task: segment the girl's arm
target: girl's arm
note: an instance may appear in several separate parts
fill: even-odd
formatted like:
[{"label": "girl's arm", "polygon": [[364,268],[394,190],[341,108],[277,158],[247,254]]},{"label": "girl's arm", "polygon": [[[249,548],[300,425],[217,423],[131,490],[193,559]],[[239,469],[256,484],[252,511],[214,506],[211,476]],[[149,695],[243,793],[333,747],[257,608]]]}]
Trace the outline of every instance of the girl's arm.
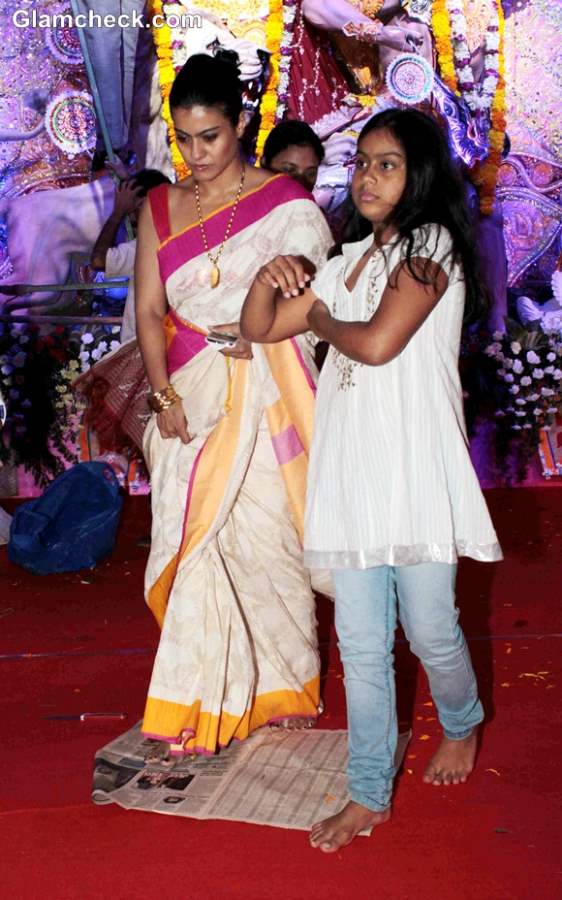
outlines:
[{"label": "girl's arm", "polygon": [[[166,343],[163,322],[167,309],[165,290],[160,278],[157,255],[159,241],[154,227],[149,202],[143,204],[139,219],[135,268],[135,304],[137,339],[150,386],[153,393],[164,390],[169,384],[166,356]],[[180,437],[185,444],[190,440],[187,430],[187,423],[180,400],[157,415],[157,425],[163,438]]]},{"label": "girl's arm", "polygon": [[303,257],[287,256],[278,256],[258,271],[243,306],[240,322],[240,332],[247,341],[258,343],[274,343],[310,330],[306,315],[317,298],[307,286],[314,272],[314,268],[310,262]]},{"label": "girl's arm", "polygon": [[106,260],[108,251],[113,245],[121,223],[124,217],[138,208],[141,202],[140,194],[141,186],[136,186],[133,179],[121,183],[117,189],[113,211],[103,227],[97,239],[91,254],[90,261],[91,268],[100,271],[106,271]]},{"label": "girl's arm", "polygon": [[448,277],[439,265],[425,259],[413,259],[412,268],[421,276],[435,283],[426,285],[416,280],[403,264],[390,278],[378,308],[372,318],[366,322],[346,322],[333,318],[324,303],[318,301],[312,306],[308,315],[309,326],[321,340],[327,341],[343,354],[353,360],[372,366],[384,365],[400,354],[434,308],[448,286]]}]

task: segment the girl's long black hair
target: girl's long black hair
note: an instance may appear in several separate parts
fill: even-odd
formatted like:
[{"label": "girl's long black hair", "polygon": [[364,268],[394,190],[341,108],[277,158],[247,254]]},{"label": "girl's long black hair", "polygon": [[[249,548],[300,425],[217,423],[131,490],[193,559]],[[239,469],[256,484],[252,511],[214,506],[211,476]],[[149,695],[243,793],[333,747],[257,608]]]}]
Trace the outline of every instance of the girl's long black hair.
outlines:
[{"label": "girl's long black hair", "polygon": [[[422,226],[435,223],[447,229],[452,237],[452,260],[462,267],[466,288],[465,321],[480,321],[488,311],[488,298],[480,278],[472,225],[465,198],[466,191],[461,174],[454,165],[444,132],[435,120],[422,112],[412,109],[388,109],[372,117],[364,126],[359,136],[358,147],[366,136],[374,131],[384,129],[390,132],[400,144],[405,152],[407,165],[406,184],[402,195],[385,224],[394,226],[401,237],[407,241],[406,265],[418,282],[424,279],[413,270],[411,264],[414,247],[414,230]],[[363,218],[350,201],[350,206],[353,210],[343,236],[344,241],[360,240],[372,232],[372,223]]]}]

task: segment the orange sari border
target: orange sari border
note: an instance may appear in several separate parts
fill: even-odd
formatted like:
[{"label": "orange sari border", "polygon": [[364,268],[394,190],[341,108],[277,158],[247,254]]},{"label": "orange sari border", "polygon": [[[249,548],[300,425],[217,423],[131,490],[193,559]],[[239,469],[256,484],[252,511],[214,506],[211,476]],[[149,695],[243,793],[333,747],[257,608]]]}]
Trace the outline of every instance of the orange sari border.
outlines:
[{"label": "orange sari border", "polygon": [[[238,717],[223,711],[219,715],[201,711],[201,701],[197,700],[188,706],[152,697],[148,698],[141,732],[145,737],[164,741],[172,745],[171,754],[176,755],[193,754],[214,755],[218,748],[224,748],[233,741],[246,739],[252,732],[265,725],[287,718],[317,718],[320,695],[320,677],[316,676],[303,686],[302,691],[280,690],[257,695],[251,708]],[[163,736],[162,731],[168,732]]]}]

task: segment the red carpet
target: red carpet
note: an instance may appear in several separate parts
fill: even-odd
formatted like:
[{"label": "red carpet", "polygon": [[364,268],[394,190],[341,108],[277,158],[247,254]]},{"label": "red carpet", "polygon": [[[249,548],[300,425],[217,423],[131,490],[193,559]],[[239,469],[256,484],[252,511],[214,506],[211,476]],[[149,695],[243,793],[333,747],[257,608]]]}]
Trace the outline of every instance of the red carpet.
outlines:
[{"label": "red carpet", "polygon": [[[0,676],[2,680],[2,850],[0,857],[2,896],[22,898],[156,898],[166,894],[185,897],[302,900],[328,897],[348,900],[434,900],[501,900],[505,898],[553,900],[562,896],[560,845],[560,579],[562,568],[562,494],[550,488],[491,492],[488,497],[507,557],[498,567],[462,562],[459,601],[488,716],[477,768],[468,785],[446,789],[426,786],[420,781],[424,763],[439,739],[426,685],[404,643],[399,643],[397,658],[401,719],[413,719],[414,734],[397,787],[392,821],[368,839],[362,838],[332,857],[310,849],[303,833],[221,822],[201,822],[92,806],[89,799],[93,752],[141,717],[158,630],[141,600],[145,552],[134,541],[148,530],[148,506],[144,498],[129,499],[115,555],[93,572],[37,578],[9,565],[2,550],[0,577]],[[342,727],[345,723],[342,680],[328,602],[319,607],[326,674],[324,727]],[[45,716],[85,712],[127,712],[127,721],[48,721]]]}]

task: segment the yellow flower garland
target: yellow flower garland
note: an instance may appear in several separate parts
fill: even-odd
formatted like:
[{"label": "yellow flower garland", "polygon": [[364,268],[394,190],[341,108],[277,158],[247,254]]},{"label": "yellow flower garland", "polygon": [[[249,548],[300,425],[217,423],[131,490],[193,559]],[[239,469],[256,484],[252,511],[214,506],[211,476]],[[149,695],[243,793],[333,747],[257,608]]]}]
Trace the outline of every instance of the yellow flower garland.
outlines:
[{"label": "yellow flower garland", "polygon": [[256,144],[256,162],[259,163],[265,141],[269,133],[275,124],[277,105],[277,97],[279,82],[279,66],[281,43],[284,31],[283,14],[283,0],[270,0],[269,7],[269,13],[266,26],[266,42],[267,48],[270,53],[270,75],[260,103],[260,124]]},{"label": "yellow flower garland", "polygon": [[[185,178],[189,173],[189,169],[183,159],[177,145],[174,127],[169,104],[169,97],[172,85],[176,75],[173,65],[172,34],[171,29],[166,24],[158,28],[153,28],[152,32],[158,60],[160,88],[163,102],[162,115],[167,125],[172,159],[178,180]],[[149,10],[151,15],[159,14],[162,18],[158,21],[164,21],[163,6],[162,0],[151,0]]]},{"label": "yellow flower garland", "polygon": [[505,19],[501,2],[497,0],[499,36],[498,61],[499,77],[491,109],[489,139],[489,156],[473,170],[473,180],[479,190],[480,196],[480,210],[485,216],[493,213],[498,175],[502,160],[502,153],[504,144],[506,124],[505,69],[504,42]]},{"label": "yellow flower garland", "polygon": [[451,29],[448,10],[447,11],[445,0],[433,0],[432,9],[432,18],[431,27],[435,43],[439,68],[443,82],[454,92],[458,94],[458,86],[454,63],[454,56],[451,35]]}]

